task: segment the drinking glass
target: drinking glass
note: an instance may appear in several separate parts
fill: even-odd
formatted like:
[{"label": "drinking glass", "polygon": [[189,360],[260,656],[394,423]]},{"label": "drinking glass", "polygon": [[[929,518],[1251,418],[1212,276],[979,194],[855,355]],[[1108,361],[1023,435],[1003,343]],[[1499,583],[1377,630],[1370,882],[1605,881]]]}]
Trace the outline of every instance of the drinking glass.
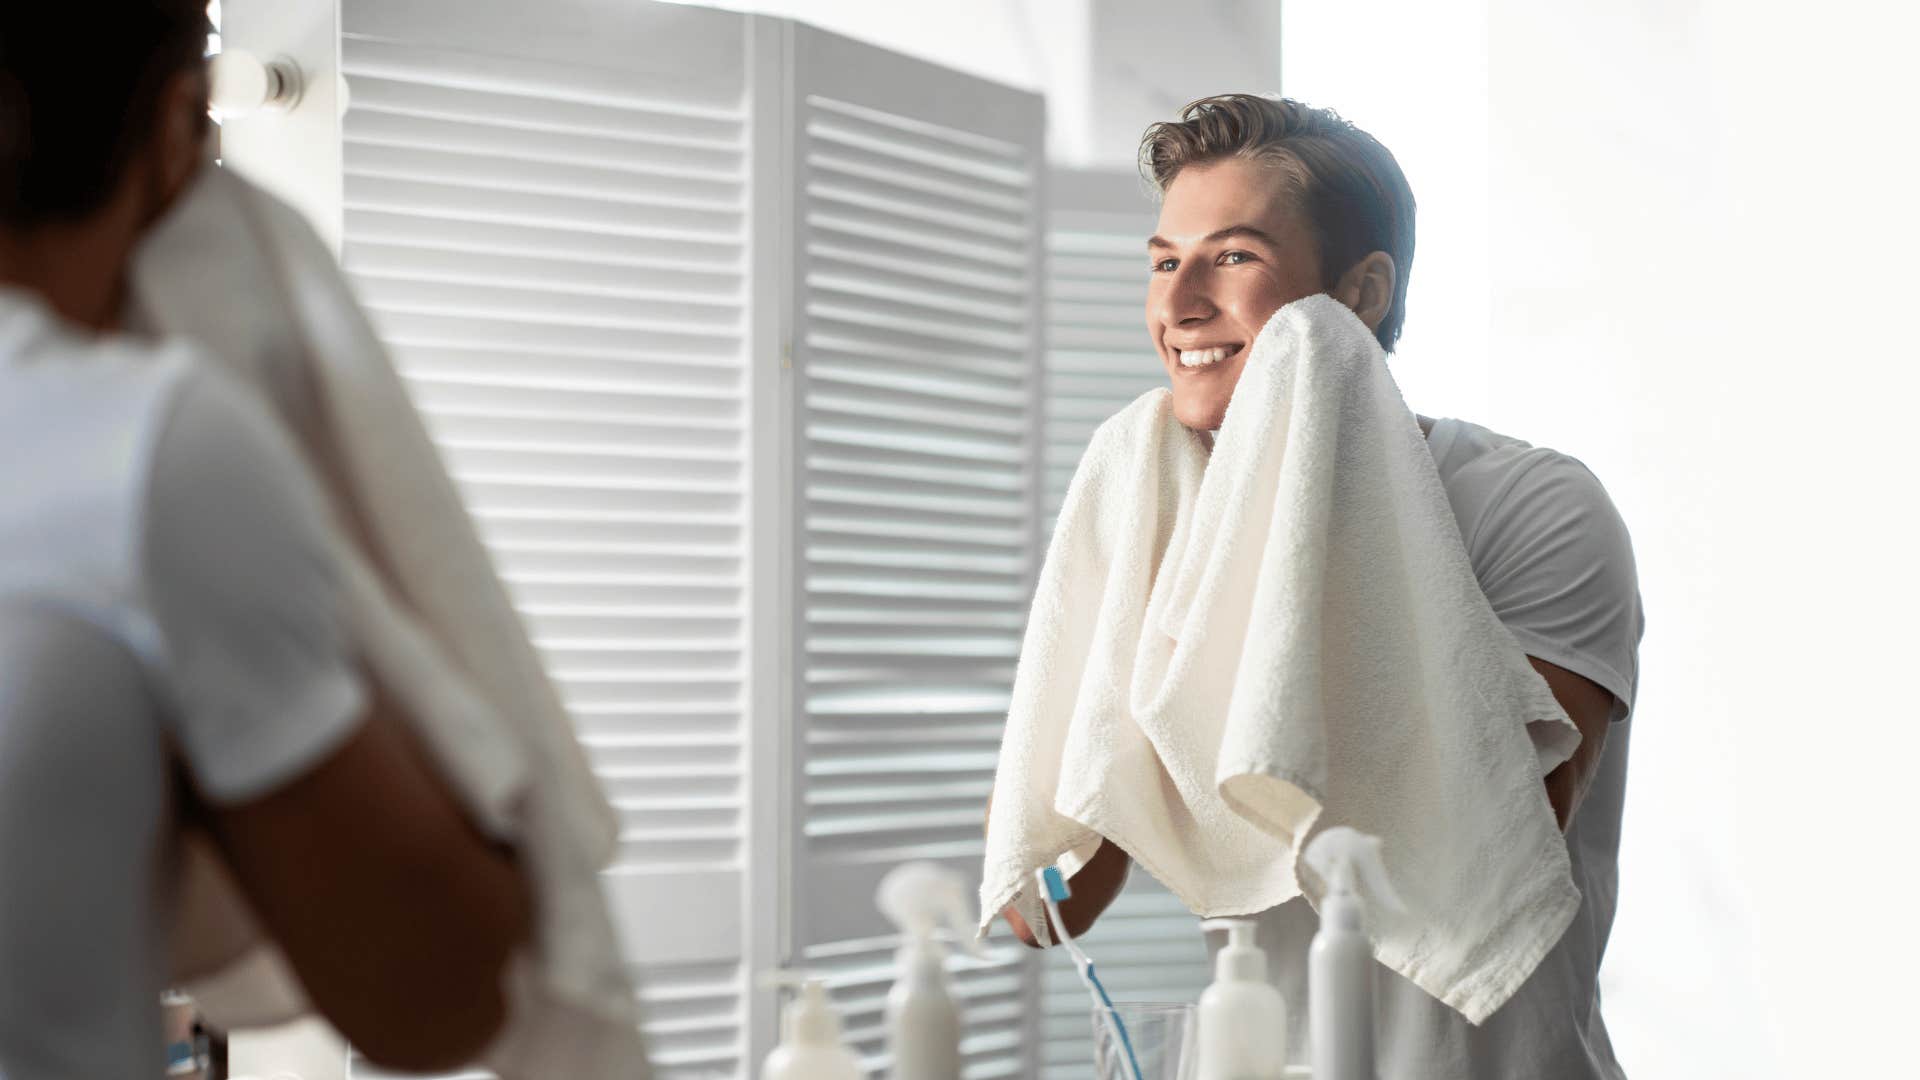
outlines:
[{"label": "drinking glass", "polygon": [[1095,1075],[1098,1080],[1192,1080],[1196,1073],[1196,1007],[1190,1003],[1117,1003],[1111,1008],[1100,1007],[1093,1010]]}]

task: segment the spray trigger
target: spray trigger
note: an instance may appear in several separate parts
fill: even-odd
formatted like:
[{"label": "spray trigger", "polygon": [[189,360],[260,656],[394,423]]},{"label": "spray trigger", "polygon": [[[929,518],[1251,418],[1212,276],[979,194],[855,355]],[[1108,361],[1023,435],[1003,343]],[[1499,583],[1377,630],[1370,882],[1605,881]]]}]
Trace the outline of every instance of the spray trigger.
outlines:
[{"label": "spray trigger", "polygon": [[1324,881],[1328,893],[1353,892],[1355,875],[1363,882],[1367,896],[1372,903],[1391,912],[1404,912],[1406,908],[1387,875],[1381,855],[1382,839],[1346,826],[1336,826],[1324,830],[1310,841],[1304,853],[1305,860]]}]

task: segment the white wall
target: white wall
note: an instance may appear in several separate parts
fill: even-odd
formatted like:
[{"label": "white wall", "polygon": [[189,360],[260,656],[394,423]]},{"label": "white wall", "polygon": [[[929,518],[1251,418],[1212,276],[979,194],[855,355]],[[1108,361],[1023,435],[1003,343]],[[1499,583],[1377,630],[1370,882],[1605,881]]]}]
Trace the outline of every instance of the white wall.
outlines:
[{"label": "white wall", "polygon": [[[1913,962],[1910,789],[1920,711],[1909,679],[1920,590],[1914,545],[1916,356],[1905,327],[1916,283],[1911,130],[1913,18],[1874,8],[1745,3],[1479,0],[1450,6],[1443,21],[1420,0],[1292,0],[1285,19],[1285,91],[1342,109],[1398,152],[1422,206],[1406,351],[1395,367],[1416,409],[1445,412],[1482,394],[1484,410],[1464,415],[1583,458],[1609,486],[1634,535],[1649,616],[1629,787],[1621,909],[1603,985],[1616,1045],[1635,1079],[1875,1075],[1910,1055],[1902,1027]],[[1471,328],[1485,319],[1484,356]]]},{"label": "white wall", "polygon": [[1273,0],[1074,0],[961,0],[949,3],[891,0],[672,0],[794,18],[826,30],[1017,87],[1045,93],[1048,105],[1047,139],[1050,159],[1057,165],[1133,172],[1137,143],[1147,123],[1173,116],[1186,101],[1227,90],[1273,92],[1279,85],[1280,4]]}]

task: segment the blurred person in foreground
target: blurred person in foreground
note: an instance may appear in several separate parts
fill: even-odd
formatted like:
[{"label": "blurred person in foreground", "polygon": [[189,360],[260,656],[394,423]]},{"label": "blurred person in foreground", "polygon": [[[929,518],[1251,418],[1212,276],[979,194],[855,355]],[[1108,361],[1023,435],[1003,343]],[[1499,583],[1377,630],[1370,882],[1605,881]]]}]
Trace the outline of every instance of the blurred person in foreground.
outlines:
[{"label": "blurred person in foreground", "polygon": [[515,856],[477,832],[348,641],[319,488],[262,404],[201,363],[189,346],[132,337],[121,328],[131,253],[208,160],[205,0],[65,0],[0,6],[0,536],[0,948],[0,1077],[158,1076],[163,1066],[159,992],[167,974],[168,897],[183,827],[205,829],[264,929],[282,947],[314,1006],[372,1060],[397,1069],[442,1070],[473,1061],[504,1023],[503,968],[530,926],[528,886]]}]

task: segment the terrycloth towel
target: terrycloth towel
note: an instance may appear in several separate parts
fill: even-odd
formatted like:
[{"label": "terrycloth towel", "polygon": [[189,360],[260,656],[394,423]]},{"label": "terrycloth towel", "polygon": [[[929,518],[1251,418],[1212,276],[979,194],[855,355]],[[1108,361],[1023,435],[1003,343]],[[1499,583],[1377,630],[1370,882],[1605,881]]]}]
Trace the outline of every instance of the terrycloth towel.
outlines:
[{"label": "terrycloth towel", "polygon": [[1369,911],[1377,958],[1477,1024],[1509,998],[1560,936],[1580,901],[1541,777],[1575,748],[1580,735],[1479,589],[1434,462],[1369,330],[1344,306],[1322,294],[1282,307],[1254,342],[1212,452],[1173,417],[1170,390],[1151,390],[1099,428],[1073,477],[1041,573],[1018,666],[990,814],[982,892],[983,920],[1013,902],[1039,934],[1046,933],[1031,873],[1057,859],[1072,871],[1107,837],[1204,917],[1255,914],[1304,893],[1317,908],[1325,886],[1299,858],[1313,830],[1343,824],[1383,838],[1385,863],[1407,912]]},{"label": "terrycloth towel", "polygon": [[[332,254],[296,211],[228,170],[210,166],[136,254],[133,318],[158,331],[194,339],[218,362],[258,390],[287,427],[330,496],[351,624],[363,661],[403,707],[425,745],[481,829],[518,847],[535,892],[536,926],[530,954],[516,957],[508,977],[508,1026],[484,1058],[503,1077],[629,1078],[648,1075],[631,985],[597,876],[617,842],[618,820],[590,769],[562,705],[409,398]],[[251,1026],[291,1019],[309,1008],[283,960],[253,924],[238,894],[203,846],[188,844],[175,970],[216,1025]]]}]

